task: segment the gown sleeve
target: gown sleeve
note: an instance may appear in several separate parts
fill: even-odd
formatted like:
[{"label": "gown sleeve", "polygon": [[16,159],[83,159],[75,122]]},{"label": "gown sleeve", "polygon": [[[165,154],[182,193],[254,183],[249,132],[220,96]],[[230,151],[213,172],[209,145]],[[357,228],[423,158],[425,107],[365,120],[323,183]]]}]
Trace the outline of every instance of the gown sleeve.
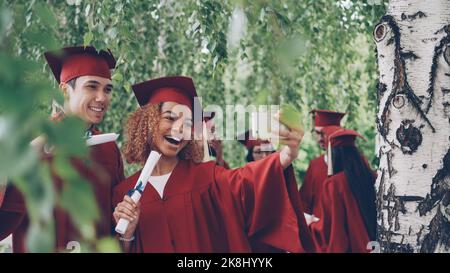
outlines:
[{"label": "gown sleeve", "polygon": [[303,183],[301,186],[299,191],[302,204],[304,209],[306,213],[312,214],[312,210],[314,201],[313,200],[314,192],[313,185],[314,187],[313,178],[313,164],[311,163],[308,167]]},{"label": "gown sleeve", "polygon": [[244,217],[245,227],[246,233],[250,240],[259,242],[280,249],[291,252],[308,252],[312,250],[312,241],[303,214],[303,209],[300,203],[296,181],[292,166],[283,170],[279,158],[279,153],[275,153],[259,161],[249,163],[242,167],[232,170],[227,170],[221,167],[216,167],[215,172],[215,180],[219,183],[228,183],[235,198],[238,206]]},{"label": "gown sleeve", "polygon": [[[117,168],[118,178],[117,183],[118,183],[125,180],[124,169],[123,160],[119,149],[116,145],[116,152],[118,160],[118,170]],[[116,185],[112,185],[112,189],[114,186]]]},{"label": "gown sleeve", "polygon": [[19,228],[24,220],[26,216],[26,209],[25,202],[21,193],[12,185],[8,185],[6,189],[3,202],[0,207],[0,240],[3,240],[11,234],[16,232]]}]

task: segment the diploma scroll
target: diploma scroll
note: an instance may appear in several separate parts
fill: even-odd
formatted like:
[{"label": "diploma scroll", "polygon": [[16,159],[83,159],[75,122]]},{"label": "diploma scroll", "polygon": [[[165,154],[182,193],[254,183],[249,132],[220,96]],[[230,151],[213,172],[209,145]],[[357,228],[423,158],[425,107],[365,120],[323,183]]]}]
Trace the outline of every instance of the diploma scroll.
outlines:
[{"label": "diploma scroll", "polygon": [[119,134],[113,133],[105,133],[107,134],[92,135],[87,138],[86,142],[87,146],[90,146],[97,145],[109,142],[112,142],[118,139]]},{"label": "diploma scroll", "polygon": [[[139,201],[143,192],[154,169],[161,156],[158,152],[152,151],[151,152],[146,162],[137,182],[134,188],[128,194],[135,203]],[[121,218],[118,222],[115,228],[116,232],[123,235],[126,231],[128,227],[129,221],[125,219]]]}]

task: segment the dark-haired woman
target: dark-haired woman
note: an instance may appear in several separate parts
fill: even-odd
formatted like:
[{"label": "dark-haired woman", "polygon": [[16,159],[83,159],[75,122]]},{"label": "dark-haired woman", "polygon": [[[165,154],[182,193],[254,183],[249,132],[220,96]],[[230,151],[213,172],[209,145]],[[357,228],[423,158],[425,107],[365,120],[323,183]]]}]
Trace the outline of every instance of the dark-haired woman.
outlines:
[{"label": "dark-haired woman", "polygon": [[317,252],[369,252],[368,243],[376,240],[376,232],[377,226],[376,217],[375,190],[374,186],[375,176],[364,157],[355,146],[355,139],[362,136],[355,131],[335,126],[323,128],[328,145],[328,157],[332,159],[329,169],[329,176],[325,182],[325,186],[321,196],[319,206],[323,216],[318,221],[310,224],[310,228],[312,232]]}]

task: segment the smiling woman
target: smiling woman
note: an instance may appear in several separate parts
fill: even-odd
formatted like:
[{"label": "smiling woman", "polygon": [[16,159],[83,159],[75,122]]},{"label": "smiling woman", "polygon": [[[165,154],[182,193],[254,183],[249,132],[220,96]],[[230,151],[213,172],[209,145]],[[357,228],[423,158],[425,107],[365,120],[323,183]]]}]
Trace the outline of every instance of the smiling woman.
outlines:
[{"label": "smiling woman", "polygon": [[154,149],[162,154],[149,180],[152,187],[147,187],[140,200],[142,204],[135,204],[127,193],[137,182],[140,172],[133,175],[117,186],[114,191],[114,217],[116,221],[122,218],[129,221],[128,228],[121,238],[125,251],[138,252],[252,252],[252,244],[260,243],[291,252],[300,252],[311,251],[312,243],[298,198],[295,177],[291,163],[297,156],[298,147],[303,135],[302,131],[283,132],[287,145],[282,150],[256,162],[248,164],[241,168],[230,170],[216,165],[214,161],[199,163],[202,158],[202,148],[196,144],[202,142],[192,138],[192,115],[196,93],[192,79],[185,77],[166,77],[143,82],[132,87],[141,106],[130,118],[127,124],[127,138],[125,148],[125,156],[129,161],[142,163]]},{"label": "smiling woman", "polygon": [[[168,123],[172,123],[175,118],[173,117],[174,113],[172,112],[163,111],[173,106],[173,103],[169,102],[167,103],[149,104],[140,108],[131,115],[128,120],[126,125],[127,139],[130,140],[125,142],[123,152],[125,159],[130,163],[139,163],[144,164],[151,150],[156,148],[155,146],[155,142],[158,138],[157,131],[151,128],[165,127]],[[180,159],[192,160],[195,162],[201,162],[203,158],[203,151],[200,143],[195,141],[189,142],[184,140],[181,146],[179,142],[180,138],[175,139],[176,137],[169,134],[164,137],[164,141],[169,142],[167,146],[171,145],[177,148],[178,155]]]}]

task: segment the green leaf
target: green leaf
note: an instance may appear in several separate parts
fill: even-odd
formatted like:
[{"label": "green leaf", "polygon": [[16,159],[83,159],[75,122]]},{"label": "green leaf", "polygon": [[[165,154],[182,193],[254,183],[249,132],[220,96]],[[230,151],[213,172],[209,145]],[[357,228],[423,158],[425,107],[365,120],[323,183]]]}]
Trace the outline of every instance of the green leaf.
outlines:
[{"label": "green leaf", "polygon": [[89,32],[85,33],[85,34],[83,38],[83,45],[88,46],[90,45],[93,39],[93,34],[92,32]]},{"label": "green leaf", "polygon": [[119,244],[117,239],[111,238],[103,238],[98,242],[97,247],[97,252],[102,253],[121,253],[121,248]]},{"label": "green leaf", "polygon": [[124,86],[124,88],[127,93],[131,93],[132,89],[132,87],[130,83],[128,82],[126,82]]},{"label": "green leaf", "polygon": [[84,238],[93,239],[95,238],[95,231],[93,223],[99,219],[99,213],[92,187],[89,183],[80,178],[71,165],[60,161],[57,163],[58,175],[62,177],[64,184],[60,197],[60,205],[70,214],[73,221]]},{"label": "green leaf", "polygon": [[45,225],[41,223],[35,221],[31,221],[27,234],[26,240],[29,251],[32,252],[47,253],[54,252],[55,240],[54,230],[53,225]]},{"label": "green leaf", "polygon": [[56,18],[53,12],[48,5],[44,5],[43,3],[38,3],[34,6],[36,14],[39,17],[43,24],[44,24],[49,27],[53,27],[56,26],[57,22]]},{"label": "green leaf", "polygon": [[117,28],[113,27],[111,28],[107,31],[107,35],[108,35],[111,40],[112,38],[112,40],[116,38],[118,33]]},{"label": "green leaf", "polygon": [[112,80],[119,82],[123,81],[123,76],[120,72],[116,72],[112,77]]},{"label": "green leaf", "polygon": [[47,136],[50,145],[54,145],[58,147],[57,153],[63,155],[70,155],[77,156],[81,157],[86,155],[88,150],[85,141],[84,137],[86,130],[85,123],[80,119],[76,117],[68,116],[58,123],[50,123],[45,125],[44,129]]},{"label": "green leaf", "polygon": [[264,6],[263,8],[261,8],[258,20],[262,23],[264,21],[266,13],[266,10]]},{"label": "green leaf", "polygon": [[7,28],[10,24],[12,21],[12,12],[8,9],[5,8],[0,10],[0,42],[2,42],[3,38],[3,37],[6,33]]}]

